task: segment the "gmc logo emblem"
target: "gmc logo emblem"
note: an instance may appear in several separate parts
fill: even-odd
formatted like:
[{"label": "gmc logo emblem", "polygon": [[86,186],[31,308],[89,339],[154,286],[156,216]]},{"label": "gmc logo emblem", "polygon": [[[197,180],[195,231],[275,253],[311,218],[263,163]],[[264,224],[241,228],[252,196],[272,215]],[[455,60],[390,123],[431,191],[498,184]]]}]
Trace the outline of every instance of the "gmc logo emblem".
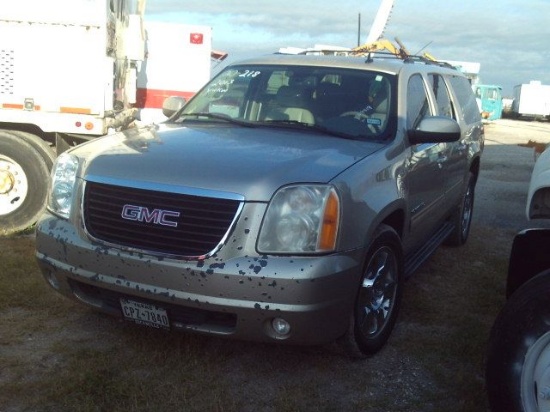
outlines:
[{"label": "gmc logo emblem", "polygon": [[122,210],[121,216],[123,219],[142,222],[151,223],[158,225],[177,227],[178,225],[177,221],[171,220],[170,219],[179,217],[181,213],[173,211],[158,209],[149,210],[147,207],[125,204]]}]

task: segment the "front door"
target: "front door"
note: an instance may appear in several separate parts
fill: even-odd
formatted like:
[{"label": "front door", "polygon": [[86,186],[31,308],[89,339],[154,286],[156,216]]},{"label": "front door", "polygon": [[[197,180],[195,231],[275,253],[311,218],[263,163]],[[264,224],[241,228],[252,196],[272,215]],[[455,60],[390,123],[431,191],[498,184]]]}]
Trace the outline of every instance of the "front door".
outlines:
[{"label": "front door", "polygon": [[[445,162],[448,148],[446,143],[411,145],[407,168],[406,184],[409,198],[410,229],[412,248],[427,239],[441,222],[446,213],[445,204],[445,193],[446,189],[445,174]],[[426,84],[421,74],[412,75],[408,83],[407,102],[407,130],[415,130],[423,118],[434,115],[432,106],[429,99]]]}]

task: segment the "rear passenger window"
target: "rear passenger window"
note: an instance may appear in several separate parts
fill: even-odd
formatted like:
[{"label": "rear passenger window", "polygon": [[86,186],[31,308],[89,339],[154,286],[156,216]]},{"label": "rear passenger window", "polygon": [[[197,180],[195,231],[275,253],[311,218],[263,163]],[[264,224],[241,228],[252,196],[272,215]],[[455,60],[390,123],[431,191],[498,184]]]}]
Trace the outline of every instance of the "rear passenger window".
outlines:
[{"label": "rear passenger window", "polygon": [[435,96],[437,108],[438,115],[452,118],[456,120],[456,119],[447,87],[442,76],[437,74],[431,74],[427,77],[429,77],[430,85]]},{"label": "rear passenger window", "polygon": [[477,103],[469,81],[465,77],[455,76],[449,77],[449,79],[462,110],[464,117],[464,119],[467,124],[471,124],[480,121],[480,115]]},{"label": "rear passenger window", "polygon": [[408,105],[407,112],[407,129],[416,129],[423,118],[431,115],[428,98],[422,77],[418,74],[412,76],[409,80],[407,94],[407,101]]}]

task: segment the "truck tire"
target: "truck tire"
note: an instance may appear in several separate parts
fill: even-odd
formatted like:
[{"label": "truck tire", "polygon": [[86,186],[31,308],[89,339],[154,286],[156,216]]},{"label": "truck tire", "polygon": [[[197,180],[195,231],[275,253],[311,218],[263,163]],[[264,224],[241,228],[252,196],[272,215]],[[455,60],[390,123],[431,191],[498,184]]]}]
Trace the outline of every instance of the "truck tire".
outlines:
[{"label": "truck tire", "polygon": [[10,235],[25,230],[34,224],[45,208],[48,190],[49,175],[53,161],[53,156],[49,156],[42,145],[38,144],[27,136],[23,137],[18,133],[0,131],[0,235]]},{"label": "truck tire", "polygon": [[454,229],[444,242],[445,245],[450,246],[461,246],[465,244],[468,238],[473,215],[475,188],[476,180],[474,174],[470,172],[468,179],[468,184],[462,198],[461,204],[459,205],[451,218],[451,221],[454,225]]},{"label": "truck tire", "polygon": [[524,412],[550,410],[550,306],[548,299],[550,292],[550,270],[546,270],[528,281],[513,293],[500,312],[492,328],[487,349],[486,382],[488,397],[492,412]]},{"label": "truck tire", "polygon": [[3,133],[7,133],[22,139],[34,147],[34,149],[40,153],[47,165],[50,171],[55,160],[56,155],[55,150],[50,147],[43,139],[36,135],[22,131],[10,130]]},{"label": "truck tire", "polygon": [[381,225],[374,234],[374,239],[368,250],[363,271],[347,331],[338,341],[340,345],[351,358],[363,359],[373,355],[383,347],[389,338],[397,319],[401,301],[403,281],[403,261],[401,241],[397,233],[389,226]]}]

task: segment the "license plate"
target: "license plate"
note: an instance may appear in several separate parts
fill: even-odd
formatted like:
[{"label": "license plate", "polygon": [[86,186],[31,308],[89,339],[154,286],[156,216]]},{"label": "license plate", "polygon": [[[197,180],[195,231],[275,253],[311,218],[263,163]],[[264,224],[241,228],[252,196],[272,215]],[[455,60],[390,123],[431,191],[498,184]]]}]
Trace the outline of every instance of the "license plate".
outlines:
[{"label": "license plate", "polygon": [[169,329],[170,327],[169,321],[166,310],[151,304],[133,301],[126,299],[121,299],[120,301],[123,315],[126,319],[134,322],[140,324],[157,328]]}]

